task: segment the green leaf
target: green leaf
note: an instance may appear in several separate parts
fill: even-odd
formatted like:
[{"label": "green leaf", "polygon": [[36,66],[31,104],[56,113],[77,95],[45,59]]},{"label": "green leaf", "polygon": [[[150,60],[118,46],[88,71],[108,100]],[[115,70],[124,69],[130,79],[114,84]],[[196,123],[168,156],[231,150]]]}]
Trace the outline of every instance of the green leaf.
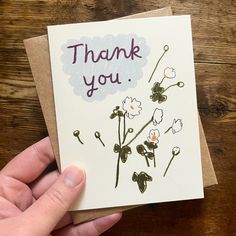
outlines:
[{"label": "green leaf", "polygon": [[154,158],[154,154],[152,152],[148,152],[147,154],[147,158],[149,158],[151,160],[155,159]]},{"label": "green leaf", "polygon": [[161,103],[167,100],[167,96],[165,95],[161,95],[159,98],[158,103]]},{"label": "green leaf", "polygon": [[130,154],[132,153],[132,151],[130,147],[131,146],[124,146],[122,149],[125,153]]},{"label": "green leaf", "polygon": [[121,150],[121,149],[120,145],[116,144],[115,144],[113,148],[113,150],[115,153],[119,153]]},{"label": "green leaf", "polygon": [[167,96],[165,95],[160,94],[162,93],[152,93],[154,94],[150,95],[150,97],[154,103],[155,102],[158,101],[158,103],[161,103],[167,100]]},{"label": "green leaf", "polygon": [[116,113],[113,113],[110,115],[110,119],[114,119],[117,115]]},{"label": "green leaf", "polygon": [[153,180],[152,177],[145,172],[141,172],[140,174],[144,180],[148,181],[152,181]]},{"label": "green leaf", "polygon": [[139,154],[143,156],[145,152],[145,148],[144,145],[140,144],[141,145],[137,145],[136,148],[136,149]]},{"label": "green leaf", "polygon": [[132,181],[137,182],[138,176],[139,175],[135,172],[134,172],[132,177]]},{"label": "green leaf", "polygon": [[156,143],[152,142],[146,141],[145,140],[144,145],[146,145],[148,149],[152,151],[153,150],[157,148],[158,147]]},{"label": "green leaf", "polygon": [[129,154],[133,153],[132,152],[130,147],[129,146],[125,146],[121,148],[120,157],[122,162],[125,163],[127,161],[128,155]]},{"label": "green leaf", "polygon": [[147,181],[152,181],[152,177],[146,173],[142,171],[142,173],[141,171],[138,175],[135,171],[132,178],[132,180],[135,182],[137,182],[140,192],[143,193],[146,191],[147,187]]},{"label": "green leaf", "polygon": [[165,88],[164,90],[164,87],[161,87],[159,82],[155,82],[157,83],[154,83],[153,87],[151,89],[153,93],[160,93],[164,92]]}]

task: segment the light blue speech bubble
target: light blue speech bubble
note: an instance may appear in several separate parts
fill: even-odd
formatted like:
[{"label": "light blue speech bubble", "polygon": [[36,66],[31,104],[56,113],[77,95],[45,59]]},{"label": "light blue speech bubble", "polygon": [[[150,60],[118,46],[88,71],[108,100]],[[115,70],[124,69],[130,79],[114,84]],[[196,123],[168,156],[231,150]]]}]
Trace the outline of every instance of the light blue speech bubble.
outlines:
[{"label": "light blue speech bubble", "polygon": [[147,46],[145,38],[132,34],[120,34],[116,36],[108,35],[101,37],[82,37],[76,40],[72,39],[68,40],[62,47],[63,54],[61,58],[63,65],[63,71],[68,75],[70,75],[69,82],[73,87],[74,93],[89,102],[103,100],[109,94],[113,94],[119,91],[124,91],[130,88],[136,87],[138,80],[142,78],[142,68],[147,62],[147,57],[150,51],[149,47]]}]

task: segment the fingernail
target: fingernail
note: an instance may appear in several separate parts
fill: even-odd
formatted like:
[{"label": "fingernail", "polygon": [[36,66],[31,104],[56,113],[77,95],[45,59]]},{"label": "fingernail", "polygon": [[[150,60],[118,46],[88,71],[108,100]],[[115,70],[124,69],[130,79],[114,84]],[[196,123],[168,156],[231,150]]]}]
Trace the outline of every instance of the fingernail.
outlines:
[{"label": "fingernail", "polygon": [[63,172],[64,178],[64,180],[63,178],[65,184],[70,187],[75,187],[79,185],[83,180],[85,176],[85,174],[84,170],[77,168],[73,166],[66,168]]}]

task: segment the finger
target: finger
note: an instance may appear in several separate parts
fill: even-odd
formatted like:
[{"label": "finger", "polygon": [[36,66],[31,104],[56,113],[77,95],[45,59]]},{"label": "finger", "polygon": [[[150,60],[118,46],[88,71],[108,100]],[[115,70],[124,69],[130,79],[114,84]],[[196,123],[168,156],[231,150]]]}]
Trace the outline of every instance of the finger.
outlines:
[{"label": "finger", "polygon": [[57,171],[53,171],[39,178],[30,185],[31,190],[34,197],[37,199],[47,191],[56,181],[59,177],[59,172]]},{"label": "finger", "polygon": [[70,225],[64,228],[53,232],[53,236],[62,236],[66,235],[71,236],[80,236],[84,235],[89,236],[96,236],[101,234],[106,231],[110,228],[120,220],[122,216],[122,213],[117,213],[111,215],[99,218],[95,220],[78,225]]},{"label": "finger", "polygon": [[[55,183],[59,176],[59,172],[57,171],[53,171],[42,177],[41,178],[36,180],[31,186],[32,193],[35,198],[36,199],[37,199],[43,195],[51,186]],[[68,213],[67,212],[56,226],[55,228],[58,229],[62,228],[72,223],[72,219],[70,214]]]},{"label": "finger", "polygon": [[35,180],[45,169],[54,159],[54,157],[52,149],[49,138],[47,137],[46,137],[28,148],[21,153],[17,155],[14,159],[7,164],[5,168],[1,171],[3,175],[9,176],[25,183],[29,183]]},{"label": "finger", "polygon": [[20,209],[18,208],[12,203],[0,196],[0,219],[3,219],[16,216],[21,213],[22,213]]},{"label": "finger", "polygon": [[55,227],[54,229],[60,229],[71,224],[72,224],[73,220],[72,222],[72,218],[69,212],[67,212],[62,218],[59,222]]},{"label": "finger", "polygon": [[7,200],[12,203],[22,211],[23,211],[29,207],[31,204],[32,206],[33,201],[31,189],[26,185],[24,183],[20,182],[17,180],[7,176],[3,175],[0,174],[0,196],[1,196]]},{"label": "finger", "polygon": [[[47,235],[54,229],[56,225],[59,221],[65,214],[68,210],[70,206],[76,198],[81,192],[85,182],[85,176],[84,171],[78,169],[74,167],[69,167],[62,173],[58,179],[48,191],[43,195],[30,207],[22,214],[22,218],[25,223],[29,225],[32,235]],[[34,220],[34,225],[31,225],[32,217]]]}]

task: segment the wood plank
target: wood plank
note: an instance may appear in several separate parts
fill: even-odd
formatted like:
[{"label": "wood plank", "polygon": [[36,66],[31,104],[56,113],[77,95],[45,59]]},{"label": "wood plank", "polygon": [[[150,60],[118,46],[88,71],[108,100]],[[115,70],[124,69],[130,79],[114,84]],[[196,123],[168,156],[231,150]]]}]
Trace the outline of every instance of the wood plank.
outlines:
[{"label": "wood plank", "polygon": [[31,81],[20,80],[20,78],[11,79],[13,78],[9,79],[1,79],[0,84],[0,97],[3,98],[4,98],[25,99],[34,101],[38,99],[36,90],[34,82],[31,77]]},{"label": "wood plank", "polygon": [[197,88],[198,106],[200,108],[206,108],[218,114],[218,115],[222,114],[226,111],[231,111],[229,110],[236,111],[236,96],[235,98],[236,90],[236,65],[218,64],[195,63],[196,79]]},{"label": "wood plank", "polygon": [[21,99],[0,99],[0,131],[1,135],[0,146],[0,169],[12,158],[17,154],[23,150],[30,145],[47,136],[47,132],[45,124],[40,105],[38,101],[27,100]]},{"label": "wood plank", "polygon": [[0,69],[1,67],[0,74],[0,78],[1,80],[6,79],[21,80],[26,81],[24,80],[32,81],[32,74],[29,65],[28,58],[27,60],[25,49],[1,49],[0,47]]},{"label": "wood plank", "polygon": [[[159,1],[152,0],[144,1],[121,1],[101,0],[97,1],[93,0],[88,1],[54,1],[1,1],[0,9],[1,15],[0,14],[1,26],[0,36],[2,39],[0,45],[1,50],[16,48],[23,48],[22,39],[40,35],[46,33],[46,26],[52,24],[81,22],[83,21],[106,20],[139,12],[166,6],[167,4],[165,0]],[[211,0],[201,1],[197,1],[191,0],[187,1],[177,0],[169,1],[175,14],[192,14],[193,37],[195,60],[198,62],[211,62],[236,64],[236,1],[227,1],[215,0],[213,4]]]}]

